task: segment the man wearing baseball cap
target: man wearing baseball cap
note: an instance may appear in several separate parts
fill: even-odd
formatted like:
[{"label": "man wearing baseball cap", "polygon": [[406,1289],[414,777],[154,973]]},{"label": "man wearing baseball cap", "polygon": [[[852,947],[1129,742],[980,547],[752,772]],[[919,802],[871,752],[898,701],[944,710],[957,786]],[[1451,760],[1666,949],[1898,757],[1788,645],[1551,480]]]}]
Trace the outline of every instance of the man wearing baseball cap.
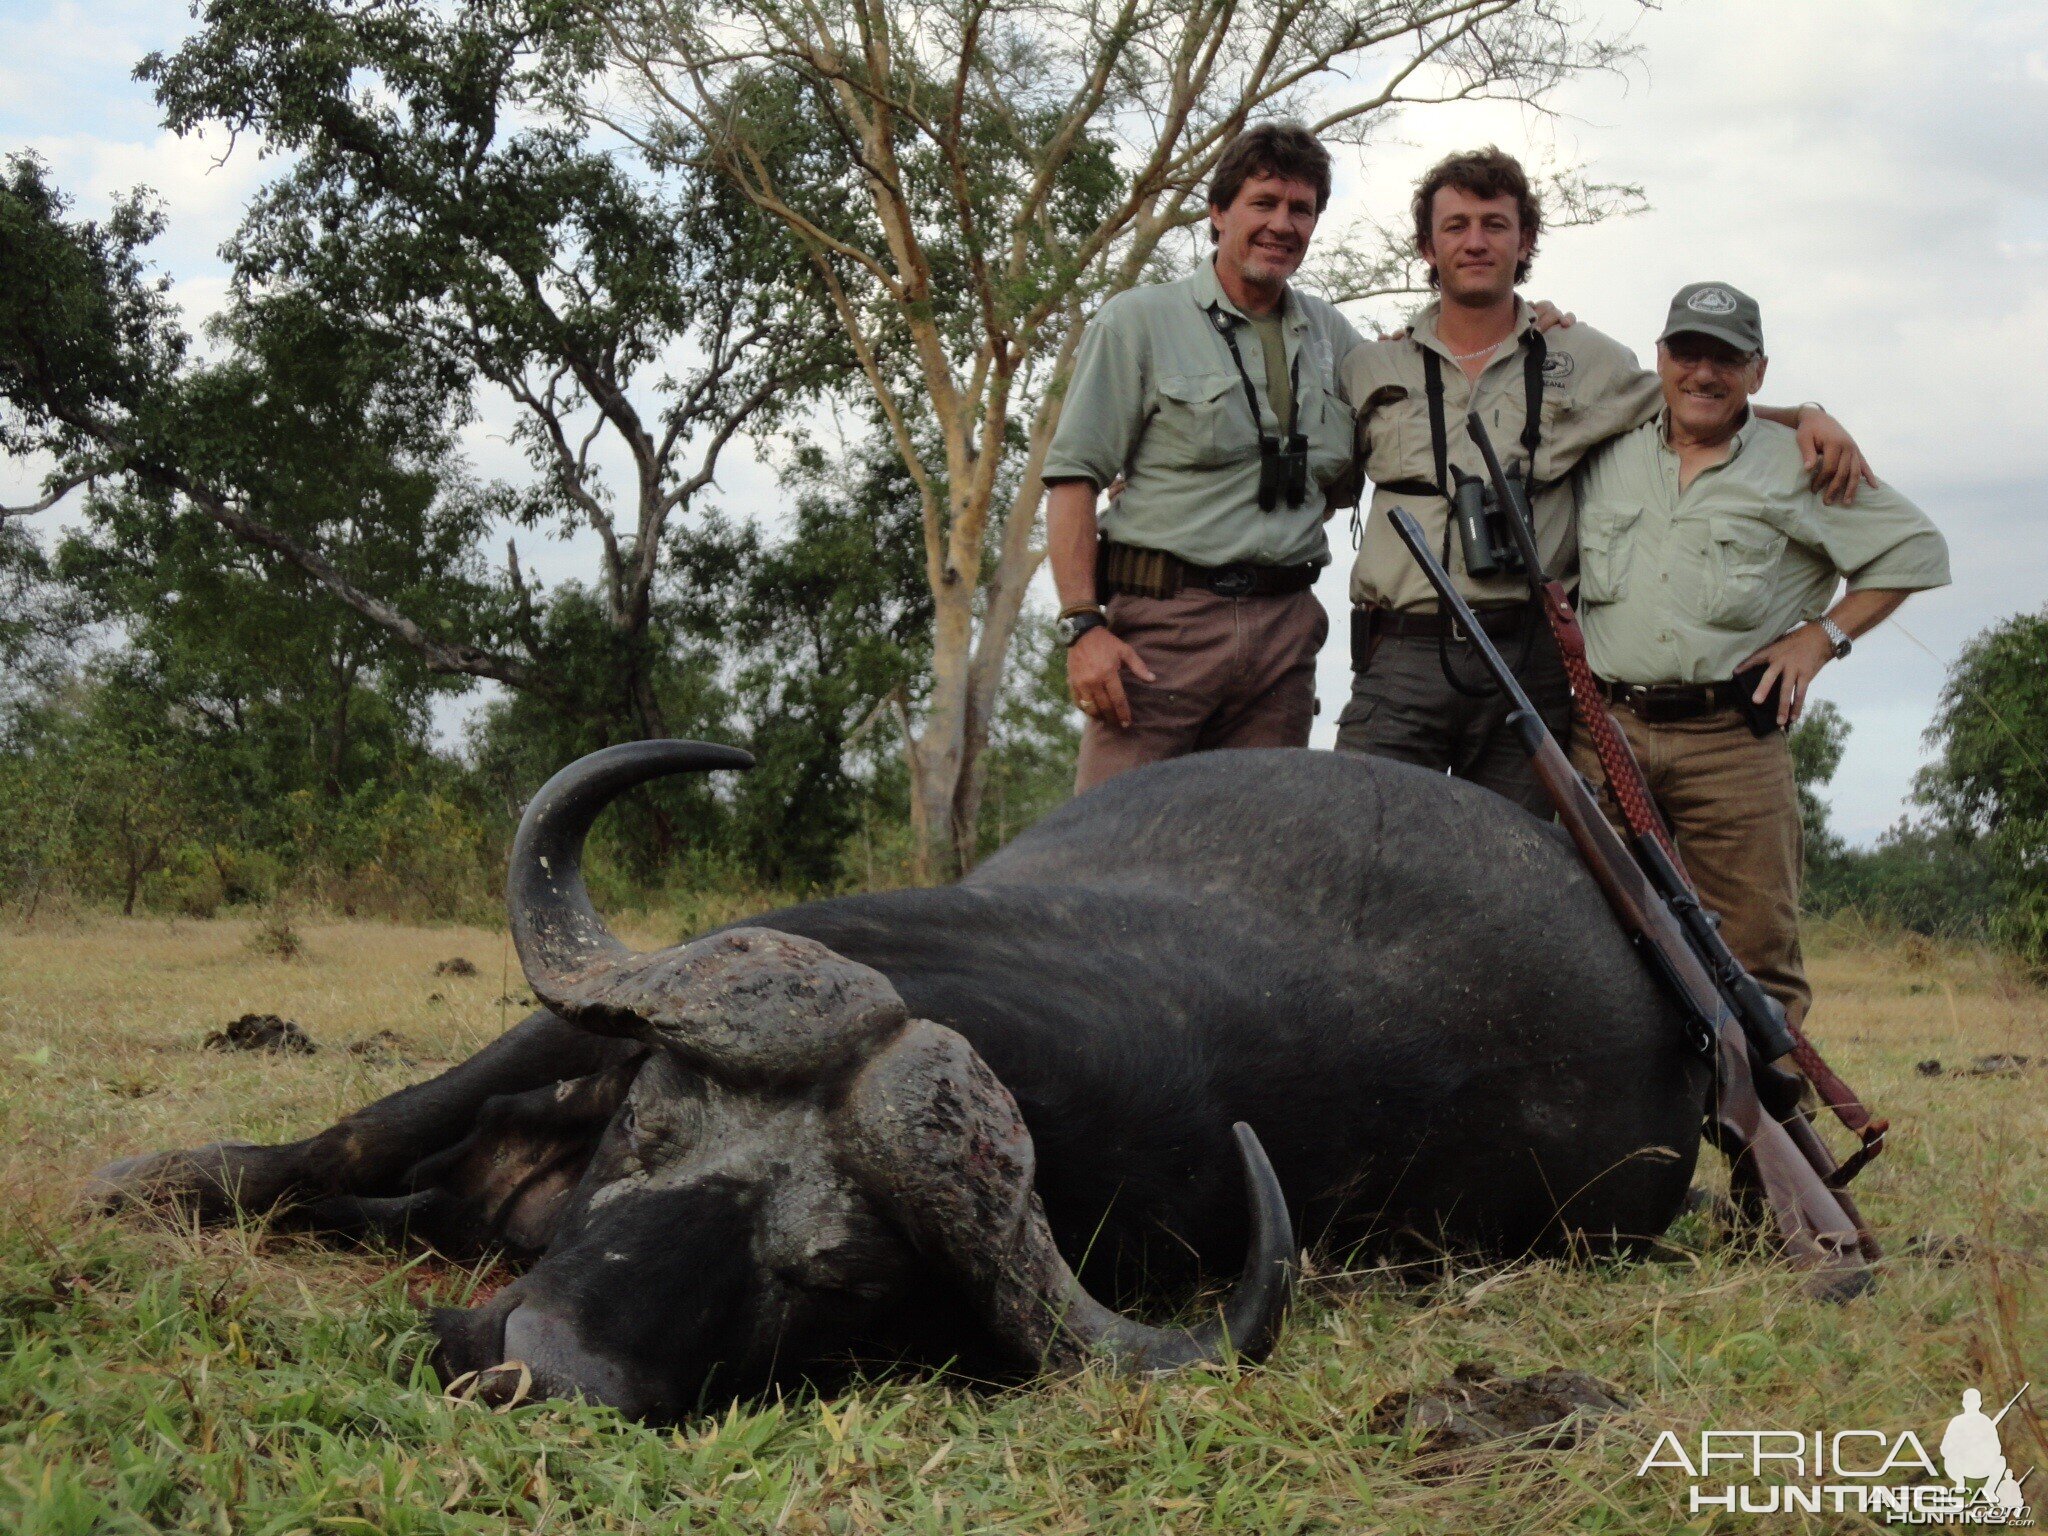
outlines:
[{"label": "man wearing baseball cap", "polygon": [[[1358,344],[1341,362],[1344,396],[1356,412],[1358,460],[1374,486],[1368,513],[1352,525],[1359,550],[1350,577],[1353,690],[1338,719],[1338,749],[1389,757],[1484,785],[1547,820],[1551,805],[1507,721],[1511,706],[1490,684],[1389,519],[1397,505],[1417,519],[1484,629],[1500,646],[1538,711],[1561,739],[1569,732],[1571,702],[1562,662],[1529,596],[1505,525],[1485,486],[1485,464],[1464,425],[1468,412],[1479,412],[1509,474],[1524,485],[1544,566],[1569,587],[1576,578],[1577,543],[1570,475],[1586,452],[1656,414],[1661,403],[1658,381],[1622,344],[1584,324],[1546,330],[1518,290],[1531,271],[1543,225],[1542,201],[1520,162],[1495,146],[1449,155],[1425,173],[1413,192],[1414,246],[1436,298],[1413,316],[1405,335]],[[1795,427],[1832,499],[1850,501],[1868,470],[1848,433],[1816,405],[1774,409],[1759,403],[1756,414]]]},{"label": "man wearing baseball cap", "polygon": [[[1701,281],[1677,292],[1656,349],[1664,409],[1655,418],[1606,442],[1581,461],[1575,480],[1579,506],[1580,612],[1591,665],[1674,833],[1680,854],[1736,956],[1799,1022],[1811,1002],[1797,935],[1802,829],[1786,730],[1803,712],[1814,677],[1915,592],[1950,581],[1945,541],[1924,513],[1890,486],[1865,489],[1852,507],[1830,505],[1811,487],[1793,431],[1752,415],[1749,403],[1767,368],[1758,303],[1727,283]],[[1589,741],[1574,742],[1573,762],[1598,788],[1605,780]]]}]

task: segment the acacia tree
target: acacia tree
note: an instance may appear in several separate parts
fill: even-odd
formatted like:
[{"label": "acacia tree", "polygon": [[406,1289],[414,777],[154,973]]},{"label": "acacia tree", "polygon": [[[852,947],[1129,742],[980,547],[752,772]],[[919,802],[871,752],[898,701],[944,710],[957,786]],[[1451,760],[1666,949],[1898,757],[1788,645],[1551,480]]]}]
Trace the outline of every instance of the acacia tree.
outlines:
[{"label": "acacia tree", "polygon": [[[659,164],[692,163],[718,172],[810,262],[921,500],[924,563],[935,606],[927,706],[904,740],[916,824],[936,873],[971,858],[982,788],[980,762],[1027,585],[1043,555],[1035,533],[1043,460],[1057,422],[1062,387],[1087,317],[1103,298],[1192,254],[1192,242],[1168,242],[1202,217],[1202,189],[1227,142],[1256,117],[1299,116],[1330,143],[1364,145],[1404,106],[1492,98],[1534,103],[1572,74],[1613,65],[1623,53],[1557,0],[1106,0],[748,0],[708,8],[683,0],[591,0],[632,103],[623,106],[612,83],[584,109],[637,140]],[[1338,264],[1353,281],[1344,298],[1407,286],[1402,255],[1351,250]]]}]

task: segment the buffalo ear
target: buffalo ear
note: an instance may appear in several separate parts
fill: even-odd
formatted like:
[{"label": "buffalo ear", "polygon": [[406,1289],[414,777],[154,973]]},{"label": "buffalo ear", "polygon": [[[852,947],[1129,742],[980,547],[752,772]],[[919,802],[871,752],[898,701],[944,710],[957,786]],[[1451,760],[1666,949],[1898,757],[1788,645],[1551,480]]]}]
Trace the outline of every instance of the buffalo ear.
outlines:
[{"label": "buffalo ear", "polygon": [[1056,1246],[1035,1187],[1035,1149],[1014,1099],[964,1038],[939,1024],[918,1019],[859,1072],[842,1107],[840,1146],[856,1179],[902,1225],[918,1251],[947,1269],[964,1286],[1003,1345],[1022,1363],[1065,1371],[1100,1357],[1125,1370],[1162,1371],[1220,1358],[1229,1350],[1255,1361],[1271,1349],[1291,1289],[1293,1238],[1283,1196],[1254,1134],[1242,1124],[1236,1129],[1252,1194],[1254,1242],[1244,1277],[1220,1322],[1190,1330],[1150,1328],[1103,1307],[1082,1288]]}]

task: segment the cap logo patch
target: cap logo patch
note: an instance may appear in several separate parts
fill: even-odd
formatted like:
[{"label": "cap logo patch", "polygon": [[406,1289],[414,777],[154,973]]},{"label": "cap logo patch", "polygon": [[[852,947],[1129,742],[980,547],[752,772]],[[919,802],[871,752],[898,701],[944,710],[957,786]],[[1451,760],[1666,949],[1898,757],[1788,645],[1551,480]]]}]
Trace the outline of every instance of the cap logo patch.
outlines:
[{"label": "cap logo patch", "polygon": [[1687,301],[1687,308],[1696,312],[1717,315],[1732,313],[1738,306],[1738,301],[1730,291],[1718,286],[1707,286],[1692,295]]}]

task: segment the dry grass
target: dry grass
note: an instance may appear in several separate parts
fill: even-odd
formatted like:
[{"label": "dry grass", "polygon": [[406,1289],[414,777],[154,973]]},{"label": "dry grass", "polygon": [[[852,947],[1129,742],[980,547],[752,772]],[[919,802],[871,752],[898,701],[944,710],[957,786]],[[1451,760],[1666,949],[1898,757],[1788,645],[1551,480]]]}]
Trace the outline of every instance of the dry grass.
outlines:
[{"label": "dry grass", "polygon": [[[0,1529],[23,1532],[552,1530],[1517,1532],[1689,1530],[1666,1475],[1633,1475],[1657,1430],[1724,1426],[1938,1430],[1967,1384],[2000,1401],[2023,1379],[2048,1389],[2043,1263],[2048,1257],[2048,1067],[2009,1077],[1920,1076],[1914,1063],[1932,1056],[1951,1068],[1996,1051],[2048,1060],[2048,998],[1988,957],[1838,930],[1815,935],[1816,1030],[1837,1065],[1895,1122],[1895,1144],[1859,1187],[1894,1252],[1879,1291],[1844,1308],[1807,1302],[1793,1277],[1690,1220],[1676,1229],[1670,1263],[1582,1267],[1536,1264],[1402,1279],[1376,1270],[1319,1275],[1269,1366],[1139,1385],[1092,1377],[995,1395],[934,1383],[879,1381],[829,1402],[795,1399],[672,1431],[649,1430],[579,1404],[527,1404],[503,1413],[443,1398],[425,1367],[408,1287],[452,1295],[468,1278],[383,1256],[331,1253],[256,1229],[198,1234],[78,1217],[71,1204],[80,1175],[113,1156],[229,1135],[293,1137],[474,1050],[524,1013],[517,970],[499,931],[322,922],[297,914],[301,953],[281,962],[250,945],[258,923],[79,920],[0,935]],[[1387,1392],[1431,1383],[1469,1359],[1519,1373],[1565,1364],[1628,1387],[1643,1403],[1570,1451],[1509,1453],[1449,1480],[1429,1480],[1413,1446],[1367,1428],[1367,1409]],[[276,1013],[299,1022],[322,1048],[310,1059],[202,1054],[203,1035],[243,1012]],[[647,942],[728,914],[706,910],[624,925]],[[377,1063],[345,1048],[388,1028],[416,1064]],[[2015,1414],[2005,1438],[2016,1460],[2048,1466],[2048,1446]],[[1865,1529],[1857,1516],[1778,1517],[1770,1529]],[[1908,1240],[1930,1233],[1967,1246],[1959,1261],[1908,1252]],[[461,954],[476,976],[435,975],[435,963]]]}]

